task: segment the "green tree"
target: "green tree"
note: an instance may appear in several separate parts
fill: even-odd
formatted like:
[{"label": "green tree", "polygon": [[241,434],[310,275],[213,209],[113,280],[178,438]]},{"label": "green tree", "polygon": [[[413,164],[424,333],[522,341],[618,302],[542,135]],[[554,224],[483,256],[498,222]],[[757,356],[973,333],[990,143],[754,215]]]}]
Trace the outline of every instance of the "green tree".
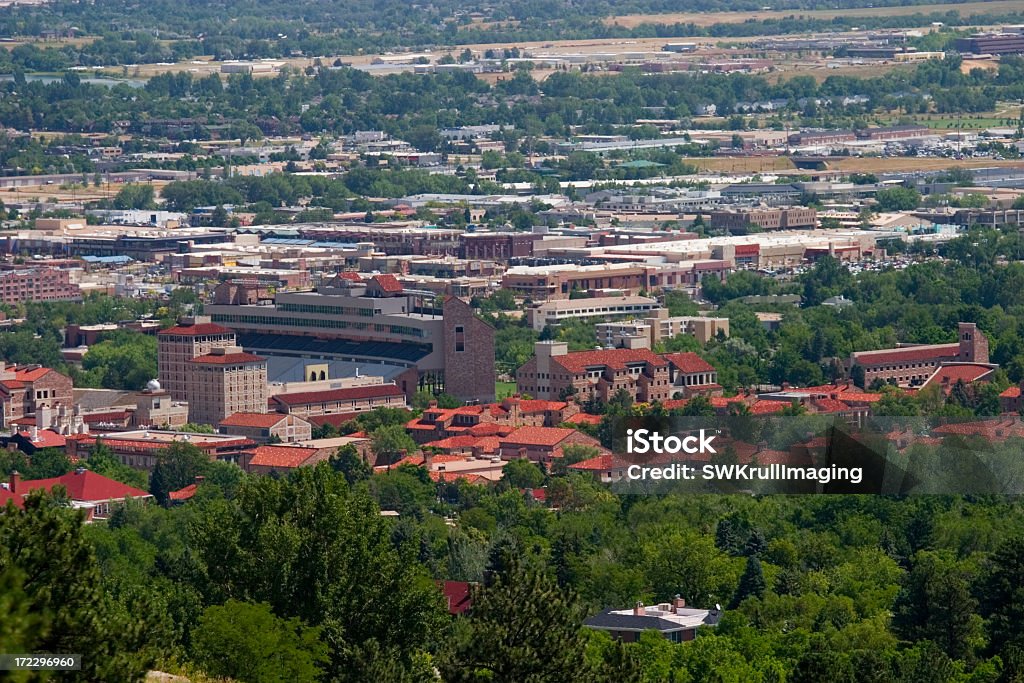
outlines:
[{"label": "green tree", "polygon": [[151,474],[149,491],[160,505],[167,504],[169,493],[180,489],[195,482],[195,477],[205,472],[210,461],[206,453],[193,444],[181,442],[176,442],[159,452],[156,464]]},{"label": "green tree", "polygon": [[229,678],[245,683],[269,683],[279,681],[313,682],[319,680],[322,671],[320,666],[328,661],[326,645],[319,640],[320,628],[306,626],[299,618],[284,619],[275,616],[268,605],[228,600],[224,605],[208,607],[204,610],[192,635],[192,650],[194,659],[207,674],[221,678]]},{"label": "green tree", "polygon": [[402,425],[394,424],[380,426],[372,431],[370,435],[371,441],[371,449],[376,457],[376,464],[388,464],[397,461],[403,452],[407,454],[415,452],[419,447]]},{"label": "green tree", "polygon": [[584,642],[580,632],[583,615],[580,605],[570,590],[559,588],[554,578],[542,570],[528,567],[514,555],[506,554],[501,563],[502,570],[492,572],[489,583],[472,589],[473,608],[469,617],[457,624],[453,646],[439,664],[443,679],[451,683],[486,681],[497,683],[555,683],[588,680],[584,660]]},{"label": "green tree", "polygon": [[58,503],[64,492],[57,490],[53,496],[34,491],[25,499],[23,510],[16,509],[12,504],[0,513],[0,605],[4,610],[4,618],[0,620],[0,651],[8,653],[76,653],[82,655],[81,681],[140,680],[154,662],[140,653],[148,648],[151,631],[140,617],[116,606],[105,590],[91,544],[85,536],[83,512],[70,510]]},{"label": "green tree", "polygon": [[62,476],[72,470],[72,464],[64,451],[56,448],[45,448],[37,451],[29,457],[29,464],[26,470],[22,473],[25,479],[45,479]]},{"label": "green tree", "polygon": [[748,597],[762,597],[766,588],[766,584],[765,579],[760,561],[754,554],[747,558],[747,563],[744,572],[741,576],[737,590],[732,600],[730,608],[735,609]]},{"label": "green tree", "polygon": [[523,489],[532,489],[541,486],[544,480],[544,474],[539,466],[527,459],[512,459],[502,467],[502,481],[512,488]]},{"label": "green tree", "polygon": [[894,605],[893,628],[896,633],[909,640],[928,640],[934,642],[941,650],[954,659],[966,658],[980,642],[982,628],[981,619],[976,613],[977,603],[971,593],[972,577],[956,560],[931,552],[919,552]]},{"label": "green tree", "polygon": [[112,203],[116,209],[129,210],[147,210],[156,209],[154,188],[148,184],[129,183],[122,188],[116,195]]},{"label": "green tree", "polygon": [[196,583],[208,604],[218,604],[230,599],[267,603],[279,618],[297,617],[307,624],[322,627],[322,639],[330,649],[326,675],[330,680],[363,681],[381,659],[392,659],[394,664],[408,670],[426,644],[439,635],[444,616],[439,592],[417,557],[420,543],[402,539],[365,491],[351,491],[343,476],[324,462],[314,468],[300,468],[286,479],[247,477],[234,499],[211,501],[188,525],[188,543],[195,556]]},{"label": "green tree", "polygon": [[915,209],[921,204],[921,194],[916,190],[911,188],[899,187],[892,187],[879,190],[876,194],[875,198],[879,208],[883,211],[910,211]]},{"label": "green tree", "polygon": [[1024,591],[1020,590],[1024,582],[1024,538],[1014,537],[1004,542],[991,557],[988,571],[982,582],[981,599],[982,613],[987,619],[987,628],[992,651],[999,652],[1006,646],[1011,644],[1019,647],[1024,643]]},{"label": "green tree", "polygon": [[338,448],[337,452],[333,455],[330,461],[333,468],[344,476],[350,486],[370,478],[373,472],[370,467],[353,444],[347,444]]}]

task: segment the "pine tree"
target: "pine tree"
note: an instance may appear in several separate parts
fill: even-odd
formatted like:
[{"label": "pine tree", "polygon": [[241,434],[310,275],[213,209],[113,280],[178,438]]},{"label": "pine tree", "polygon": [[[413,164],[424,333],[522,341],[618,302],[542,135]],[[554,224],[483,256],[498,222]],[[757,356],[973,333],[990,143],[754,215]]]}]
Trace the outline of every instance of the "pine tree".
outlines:
[{"label": "pine tree", "polygon": [[449,683],[470,683],[480,681],[492,683],[556,683],[588,680],[584,655],[585,644],[581,631],[583,612],[574,594],[558,587],[554,578],[544,571],[526,566],[516,556],[505,556],[500,564],[502,569],[493,573],[488,584],[473,590],[471,615],[457,626],[455,644],[439,665],[443,680]]},{"label": "pine tree", "polygon": [[749,597],[761,597],[764,593],[766,585],[760,561],[755,555],[750,555],[747,560],[746,567],[742,576],[730,607],[732,609],[738,607],[742,601]]},{"label": "pine tree", "polygon": [[150,631],[139,617],[117,606],[104,589],[101,574],[90,542],[83,533],[83,513],[70,510],[58,503],[65,496],[62,490],[58,497],[37,492],[26,498],[22,511],[10,506],[0,512],[0,608],[5,616],[0,619],[0,652],[27,652],[77,653],[82,655],[81,681],[124,681],[141,679],[151,663],[140,652],[160,643],[150,643]]}]

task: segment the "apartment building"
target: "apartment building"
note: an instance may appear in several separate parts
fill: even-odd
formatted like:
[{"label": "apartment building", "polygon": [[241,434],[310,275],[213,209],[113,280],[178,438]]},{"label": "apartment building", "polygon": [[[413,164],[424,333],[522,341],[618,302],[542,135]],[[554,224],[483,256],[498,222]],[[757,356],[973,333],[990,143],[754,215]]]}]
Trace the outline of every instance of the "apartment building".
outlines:
[{"label": "apartment building", "polygon": [[595,326],[596,339],[598,344],[605,347],[620,348],[654,348],[658,343],[681,335],[692,336],[703,344],[715,339],[729,336],[729,320],[725,318],[717,318],[698,316],[681,316],[669,317],[667,309],[658,308],[652,311],[652,315],[636,320],[600,323]]},{"label": "apartment building", "polygon": [[189,421],[198,424],[218,425],[222,420],[236,413],[262,413],[267,411],[267,359],[243,351],[239,346],[215,347],[207,354],[191,359],[187,367],[185,390],[189,398]]},{"label": "apartment building", "polygon": [[189,400],[186,386],[189,364],[192,359],[209,354],[215,348],[235,346],[235,333],[229,329],[211,322],[209,317],[198,316],[179,320],[177,326],[158,332],[158,378],[161,385],[176,400]]},{"label": "apartment building", "polygon": [[710,214],[710,224],[713,229],[722,229],[730,231],[746,231],[751,225],[763,230],[778,230],[812,228],[816,227],[817,213],[815,209],[804,207],[774,208],[758,207],[749,208],[713,211]]},{"label": "apartment building", "polygon": [[670,381],[668,362],[648,349],[619,349],[570,353],[566,342],[543,341],[535,343],[535,356],[516,371],[517,391],[542,400],[563,400],[568,396],[575,396],[580,403],[596,397],[607,402],[622,388],[637,402],[661,401],[671,397],[672,389]]},{"label": "apartment building", "polygon": [[47,267],[34,267],[28,267],[0,270],[0,302],[9,304],[25,302],[44,301],[80,301],[82,296],[78,285],[70,282],[70,274],[67,270]]},{"label": "apartment building", "polygon": [[623,297],[600,297],[559,300],[533,304],[526,309],[527,320],[533,329],[539,331],[549,325],[558,325],[561,321],[569,319],[604,318],[619,316],[636,316],[654,311],[660,307],[659,303],[653,298],[633,296]]},{"label": "apartment building", "polygon": [[958,326],[959,341],[951,344],[909,345],[889,349],[852,353],[850,360],[851,374],[862,388],[868,388],[877,380],[910,387],[923,385],[942,365],[949,363],[972,363],[987,364],[989,360],[989,346],[987,338],[974,323],[960,322]]},{"label": "apartment building", "polygon": [[477,318],[469,304],[455,297],[437,297],[432,293],[405,289],[393,274],[375,275],[365,280],[357,273],[343,273],[311,292],[277,292],[272,300],[241,304],[225,302],[218,286],[212,303],[205,308],[216,324],[229,328],[239,335],[239,343],[249,351],[272,356],[292,356],[323,360],[340,360],[414,368],[418,377],[412,384],[403,377],[400,389],[409,397],[419,389],[448,393],[466,402],[489,402],[494,400],[494,328]]}]

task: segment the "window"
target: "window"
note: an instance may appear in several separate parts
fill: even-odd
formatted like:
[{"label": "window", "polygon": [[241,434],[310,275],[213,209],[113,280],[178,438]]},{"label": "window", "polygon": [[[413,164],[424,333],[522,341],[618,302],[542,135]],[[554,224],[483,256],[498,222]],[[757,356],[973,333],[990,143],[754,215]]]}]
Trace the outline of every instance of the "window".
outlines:
[{"label": "window", "polygon": [[455,328],[455,352],[460,353],[465,351],[465,335],[464,326],[458,324]]}]

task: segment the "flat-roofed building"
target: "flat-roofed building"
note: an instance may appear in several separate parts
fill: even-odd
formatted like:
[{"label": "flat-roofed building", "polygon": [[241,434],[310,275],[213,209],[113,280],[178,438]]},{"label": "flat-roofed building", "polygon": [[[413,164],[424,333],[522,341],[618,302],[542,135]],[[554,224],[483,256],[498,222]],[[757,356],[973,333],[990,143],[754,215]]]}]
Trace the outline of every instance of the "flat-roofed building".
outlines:
[{"label": "flat-roofed building", "polygon": [[528,323],[535,330],[541,330],[548,325],[558,325],[562,320],[573,319],[600,318],[605,319],[618,316],[638,316],[649,313],[661,307],[656,299],[638,296],[627,296],[623,297],[600,297],[550,301],[531,305],[526,311]]}]

